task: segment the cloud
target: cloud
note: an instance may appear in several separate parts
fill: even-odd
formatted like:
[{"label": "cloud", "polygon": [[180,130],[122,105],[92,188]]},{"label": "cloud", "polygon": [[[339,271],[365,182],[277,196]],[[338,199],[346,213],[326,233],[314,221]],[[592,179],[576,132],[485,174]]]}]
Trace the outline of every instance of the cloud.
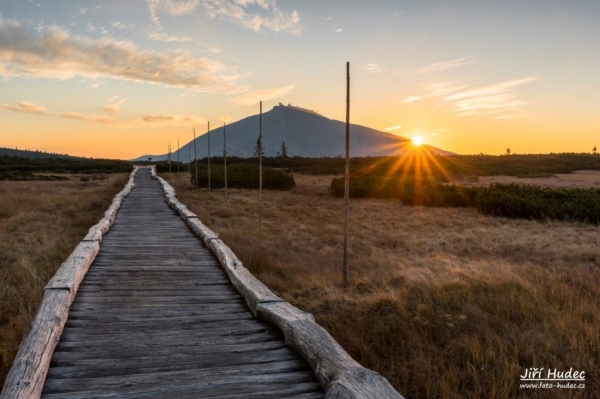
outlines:
[{"label": "cloud", "polygon": [[95,89],[100,87],[100,84],[98,83],[94,83],[89,86],[87,87],[90,89]]},{"label": "cloud", "polygon": [[[197,0],[146,0],[153,23],[158,30],[163,30],[157,12],[163,10],[170,15],[177,16],[191,13],[201,6],[209,19],[218,19],[238,25],[255,32],[260,32],[264,29],[276,32],[285,32],[293,34],[300,34],[302,30],[297,10],[290,13],[283,12],[279,9],[275,0],[205,0],[201,2]],[[251,5],[256,12],[249,12]]]},{"label": "cloud", "polygon": [[160,27],[160,20],[157,15],[157,11],[162,10],[173,16],[178,16],[186,14],[192,12],[197,8],[199,4],[199,0],[188,0],[184,1],[170,0],[147,0],[147,5],[150,12],[153,23],[158,27]]},{"label": "cloud", "polygon": [[419,73],[436,72],[448,69],[455,68],[468,65],[473,63],[475,59],[474,55],[473,56],[465,57],[447,61],[435,63],[423,68],[419,69],[417,72]]},{"label": "cloud", "polygon": [[186,115],[150,115],[144,116],[138,119],[123,120],[105,116],[85,114],[76,112],[67,112],[51,113],[45,107],[24,101],[16,104],[2,104],[0,107],[10,111],[55,117],[89,122],[103,124],[118,128],[160,127],[169,126],[182,126],[186,127],[206,123],[203,119],[194,116]]},{"label": "cloud", "polygon": [[406,98],[405,98],[403,102],[405,103],[409,103],[417,101],[421,99],[423,97],[419,96],[411,96]]},{"label": "cloud", "polygon": [[338,33],[344,32],[343,31],[343,29],[341,28],[339,28],[335,31]]},{"label": "cloud", "polygon": [[[530,103],[517,98],[516,88],[534,81],[539,78],[535,76],[517,79],[484,86],[474,86],[458,80],[429,84],[424,86],[426,93],[419,96],[412,96],[405,99],[404,102],[408,103],[420,100],[426,98],[438,98],[442,100],[440,106],[450,106],[449,112],[456,112],[460,116],[489,115],[496,114],[502,111],[514,111]],[[511,112],[509,116],[499,116],[493,119],[508,119],[513,117],[514,112]]]},{"label": "cloud", "polygon": [[396,125],[388,127],[387,127],[382,130],[388,131],[392,131],[396,130],[401,129],[402,126],[400,125]]},{"label": "cloud", "polygon": [[244,92],[248,88],[238,86],[237,81],[243,76],[228,68],[219,62],[204,58],[194,58],[187,52],[181,50],[163,53],[139,50],[132,42],[114,40],[106,38],[95,40],[71,34],[63,29],[53,26],[41,28],[39,33],[21,27],[8,24],[0,16],[0,71],[4,77],[18,76],[67,79],[78,76],[89,78],[109,77],[113,79],[142,82],[203,92],[214,92],[232,94]]},{"label": "cloud", "polygon": [[1,104],[0,107],[9,110],[16,112],[23,113],[41,114],[45,114],[48,110],[44,107],[30,102],[24,101],[14,104]]},{"label": "cloud", "polygon": [[383,70],[378,64],[374,63],[369,63],[363,67],[363,70],[365,70],[371,73],[379,73],[386,69],[384,68]]},{"label": "cloud", "polygon": [[[284,32],[294,34],[299,34],[303,31],[300,22],[300,18],[297,11],[286,13],[282,11],[278,8],[275,0],[206,0],[201,3],[208,17],[212,19],[218,18],[238,25],[255,32],[261,32],[263,28],[276,32]],[[257,5],[261,13],[247,13],[248,5]]]},{"label": "cloud", "polygon": [[253,105],[259,103],[260,100],[264,101],[274,99],[282,96],[289,93],[295,89],[296,85],[292,85],[283,87],[268,89],[252,91],[243,94],[232,99],[234,103],[245,105]]},{"label": "cloud", "polygon": [[222,51],[219,47],[194,39],[190,36],[179,36],[171,34],[168,34],[162,31],[148,32],[148,38],[153,41],[172,42],[194,42],[200,45],[205,51],[213,53],[219,53]]},{"label": "cloud", "polygon": [[133,24],[125,23],[118,21],[112,21],[111,20],[110,25],[120,30],[130,30],[134,28],[134,26]]},{"label": "cloud", "polygon": [[535,81],[539,77],[527,77],[490,85],[477,87],[454,93],[449,95],[444,98],[444,103],[450,103],[453,107],[455,112],[458,112],[460,116],[483,115],[494,114],[498,112],[517,109],[529,104],[529,102],[517,99],[517,94],[512,90],[519,86]]},{"label": "cloud", "polygon": [[89,33],[94,33],[96,29],[92,23],[90,22],[87,23],[86,31]]}]

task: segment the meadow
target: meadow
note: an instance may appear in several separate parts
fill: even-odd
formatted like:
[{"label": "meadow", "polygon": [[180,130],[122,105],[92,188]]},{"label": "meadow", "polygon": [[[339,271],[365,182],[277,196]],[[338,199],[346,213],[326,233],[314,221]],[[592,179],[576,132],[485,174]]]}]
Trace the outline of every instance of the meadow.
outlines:
[{"label": "meadow", "polygon": [[[257,190],[229,189],[229,201],[225,204],[222,189],[211,192],[191,187],[188,173],[162,174],[176,188],[179,198],[224,240],[255,275],[277,294],[313,315],[361,364],[382,373],[406,398],[576,398],[595,397],[600,390],[600,336],[597,331],[600,319],[600,231],[596,225],[568,222],[506,219],[482,215],[472,208],[433,208],[403,205],[396,199],[352,199],[350,218],[350,288],[344,289],[341,283],[343,201],[328,191],[333,175],[294,175],[296,186],[292,191],[264,191],[263,196],[263,231],[259,236],[257,225]],[[519,376],[528,367],[586,370],[586,389],[576,390],[528,390],[519,388]]]},{"label": "meadow", "polygon": [[86,175],[68,175],[64,181],[0,181],[0,386],[2,386],[22,338],[29,327],[42,298],[43,288],[63,262],[86,234],[90,227],[99,221],[115,195],[122,189],[128,178],[128,174],[112,174],[103,179],[85,181]]}]

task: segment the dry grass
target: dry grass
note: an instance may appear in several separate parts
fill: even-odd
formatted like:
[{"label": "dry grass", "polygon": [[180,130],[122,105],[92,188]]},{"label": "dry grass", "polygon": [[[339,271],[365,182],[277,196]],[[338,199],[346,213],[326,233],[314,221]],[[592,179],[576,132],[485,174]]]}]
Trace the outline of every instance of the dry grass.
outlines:
[{"label": "dry grass", "polygon": [[2,386],[22,338],[29,326],[41,299],[43,287],[84,236],[92,225],[98,222],[110,204],[114,195],[122,189],[128,177],[124,174],[113,175],[107,180],[82,183],[76,175],[68,181],[58,181],[14,182],[0,181],[0,386]]},{"label": "dry grass", "polygon": [[554,188],[600,188],[600,171],[588,170],[584,171],[579,171],[569,174],[557,174],[551,177],[525,178],[510,176],[480,176],[476,182],[468,181],[464,181],[452,182],[455,184],[459,184],[467,186],[487,186],[493,183],[509,184],[511,183],[520,184],[524,184]]},{"label": "dry grass", "polygon": [[[186,204],[231,247],[253,273],[276,293],[302,309],[313,313],[319,322],[362,364],[383,374],[404,396],[412,398],[485,398],[532,397],[539,398],[598,397],[600,366],[600,243],[598,227],[581,224],[498,219],[481,216],[471,209],[402,207],[397,202],[385,200],[352,200],[351,205],[351,289],[341,288],[342,200],[329,196],[327,190],[331,176],[296,176],[297,188],[290,192],[265,192],[262,241],[257,232],[257,192],[252,190],[230,190],[230,201],[225,205],[222,191],[208,193],[191,189],[185,175],[164,175],[177,190],[179,199]],[[519,389],[519,376],[526,367],[536,367],[585,370],[587,378],[585,390],[546,389],[532,390]]]}]

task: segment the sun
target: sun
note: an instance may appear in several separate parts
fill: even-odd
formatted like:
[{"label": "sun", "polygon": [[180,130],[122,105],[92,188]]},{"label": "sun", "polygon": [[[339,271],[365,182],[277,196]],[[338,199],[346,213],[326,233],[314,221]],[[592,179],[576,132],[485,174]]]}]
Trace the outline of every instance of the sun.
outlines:
[{"label": "sun", "polygon": [[412,143],[416,146],[421,146],[424,142],[423,138],[421,136],[417,135],[412,138]]}]

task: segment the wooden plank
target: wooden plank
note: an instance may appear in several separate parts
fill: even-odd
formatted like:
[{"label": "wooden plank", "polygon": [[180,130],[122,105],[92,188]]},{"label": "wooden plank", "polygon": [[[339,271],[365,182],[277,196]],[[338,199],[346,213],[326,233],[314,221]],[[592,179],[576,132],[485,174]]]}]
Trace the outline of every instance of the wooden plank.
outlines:
[{"label": "wooden plank", "polygon": [[79,386],[88,387],[100,386],[105,390],[109,389],[118,390],[123,388],[139,386],[148,387],[159,384],[164,385],[169,384],[175,386],[191,381],[209,381],[216,377],[243,375],[247,376],[273,373],[311,370],[305,362],[296,359],[286,361],[267,363],[256,365],[239,365],[232,367],[223,367],[216,369],[194,369],[166,372],[143,373],[131,375],[98,378],[56,379],[50,380],[44,389],[44,393],[63,392],[72,392],[78,390]]}]

